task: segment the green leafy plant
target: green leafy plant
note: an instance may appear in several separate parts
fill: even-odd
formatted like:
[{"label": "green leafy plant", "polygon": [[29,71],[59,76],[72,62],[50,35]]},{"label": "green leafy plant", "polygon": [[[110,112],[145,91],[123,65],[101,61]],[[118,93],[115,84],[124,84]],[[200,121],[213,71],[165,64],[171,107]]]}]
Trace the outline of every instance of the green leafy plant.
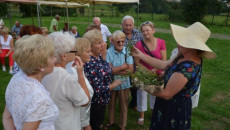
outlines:
[{"label": "green leafy plant", "polygon": [[132,82],[142,83],[146,86],[147,85],[152,85],[161,86],[163,84],[163,80],[162,77],[159,77],[158,74],[154,73],[150,70],[149,70],[143,66],[142,65],[138,65],[137,68],[136,72],[131,75],[131,77],[135,80]]}]

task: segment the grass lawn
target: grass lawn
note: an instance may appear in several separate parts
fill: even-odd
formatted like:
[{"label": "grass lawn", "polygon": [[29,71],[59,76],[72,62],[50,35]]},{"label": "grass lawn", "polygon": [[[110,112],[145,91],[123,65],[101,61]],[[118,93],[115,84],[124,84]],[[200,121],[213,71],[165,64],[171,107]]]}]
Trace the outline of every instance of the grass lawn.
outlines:
[{"label": "grass lawn", "polygon": [[[229,54],[230,46],[229,41],[225,40],[209,39],[207,45],[218,55],[217,59],[213,60],[204,60],[203,65],[203,71],[201,85],[201,91],[199,104],[198,108],[193,109],[192,118],[192,129],[230,129],[230,87],[230,82],[229,78],[230,68],[228,68],[230,61],[230,52]],[[145,114],[145,124],[142,126],[137,126],[138,113],[130,108],[128,111],[128,120],[127,129],[134,130],[147,130],[150,124],[150,109]],[[5,105],[4,95],[6,87],[11,77],[8,73],[2,71],[0,67],[0,114],[2,115],[3,110]],[[85,32],[85,29],[88,25],[88,17],[76,17],[74,18],[70,18],[71,23],[70,26],[77,25],[79,31],[81,35]],[[166,40],[167,54],[169,58],[172,49],[177,46],[171,34],[156,33],[156,37]],[[106,17],[102,19],[103,23],[107,23],[120,24],[121,18],[112,17],[110,18]],[[157,27],[169,28],[169,23],[161,20],[155,22]],[[47,17],[42,18],[43,26],[49,27],[51,18]],[[19,18],[22,24],[31,24],[31,18]],[[218,30],[212,33],[221,33],[230,34],[230,33],[222,32],[221,29],[226,28],[220,26],[215,28]],[[109,28],[111,32],[120,29],[120,27],[111,25]],[[9,20],[4,19],[6,26],[9,26]],[[61,20],[59,24],[61,29],[63,26],[63,20]],[[105,124],[108,120],[108,112],[105,117]],[[0,130],[4,129],[3,128],[2,123],[0,123]],[[211,30],[216,27],[209,25]],[[119,108],[117,108],[117,117],[119,114]],[[92,16],[89,21],[92,22]],[[37,19],[34,18],[36,24]],[[15,21],[16,17],[12,20]],[[181,22],[180,25],[184,25]],[[117,118],[117,122],[120,120]],[[1,119],[0,117],[0,122],[2,122]],[[142,21],[147,21],[146,19]]]}]

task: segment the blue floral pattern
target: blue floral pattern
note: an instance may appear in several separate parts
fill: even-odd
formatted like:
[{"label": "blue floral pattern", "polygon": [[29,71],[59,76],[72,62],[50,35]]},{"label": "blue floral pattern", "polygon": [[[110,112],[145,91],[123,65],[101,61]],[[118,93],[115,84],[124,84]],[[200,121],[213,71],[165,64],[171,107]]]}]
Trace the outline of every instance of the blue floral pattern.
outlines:
[{"label": "blue floral pattern", "polygon": [[110,93],[109,86],[107,85],[111,84],[112,80],[112,69],[109,63],[104,60],[103,59],[100,55],[99,58],[98,58],[91,56],[90,61],[86,63],[85,62],[84,69],[85,74],[91,85],[94,90],[94,94],[91,102],[94,103],[105,105],[108,104],[108,103],[110,99]]},{"label": "blue floral pattern", "polygon": [[196,63],[192,61],[183,61],[183,62],[176,64],[178,63],[172,63],[165,72],[164,83],[166,85],[173,73],[176,72],[183,74],[188,80],[186,84],[183,89],[174,96],[171,99],[167,100],[160,98],[156,98],[155,106],[154,109],[151,123],[150,128],[150,130],[185,130],[190,129],[191,125],[191,110],[192,106],[191,97],[195,94],[198,89],[201,77],[202,69],[202,63],[201,65]]}]

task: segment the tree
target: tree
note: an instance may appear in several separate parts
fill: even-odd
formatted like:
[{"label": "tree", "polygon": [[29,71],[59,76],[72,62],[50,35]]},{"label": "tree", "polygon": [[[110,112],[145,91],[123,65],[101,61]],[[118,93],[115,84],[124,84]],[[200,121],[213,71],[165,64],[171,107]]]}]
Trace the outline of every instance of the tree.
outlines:
[{"label": "tree", "polygon": [[213,23],[215,14],[219,14],[221,10],[222,6],[221,7],[221,2],[220,2],[216,0],[209,0],[208,3],[208,13],[211,14],[212,14],[212,25]]},{"label": "tree", "polygon": [[23,15],[23,17],[29,17],[33,16],[33,13],[36,13],[36,5],[30,5],[24,4],[20,4],[20,10]]},{"label": "tree", "polygon": [[1,12],[0,10],[0,16],[6,16],[7,12],[7,3],[2,3],[0,4],[0,8]]},{"label": "tree", "polygon": [[193,23],[198,21],[202,22],[204,17],[205,16],[208,3],[207,1],[209,0],[183,0],[181,1],[182,3],[184,18],[184,20],[189,23]]}]

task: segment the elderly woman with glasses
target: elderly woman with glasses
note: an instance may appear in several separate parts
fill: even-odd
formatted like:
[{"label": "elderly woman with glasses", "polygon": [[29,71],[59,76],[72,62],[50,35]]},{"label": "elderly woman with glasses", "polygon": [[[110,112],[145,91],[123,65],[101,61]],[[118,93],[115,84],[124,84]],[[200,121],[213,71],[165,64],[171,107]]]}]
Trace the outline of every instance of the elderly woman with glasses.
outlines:
[{"label": "elderly woman with glasses", "polygon": [[90,61],[85,63],[84,67],[84,71],[86,76],[90,83],[94,91],[94,94],[91,102],[90,119],[90,124],[93,130],[100,130],[100,127],[104,119],[105,109],[106,111],[106,106],[109,102],[110,98],[110,91],[121,84],[123,82],[120,80],[116,80],[112,82],[112,69],[109,63],[104,60],[103,59],[101,55],[103,51],[104,45],[101,32],[98,30],[91,30],[87,32],[86,32],[83,37],[87,39],[91,42],[91,46],[92,56],[90,57]]},{"label": "elderly woman with glasses", "polygon": [[[165,41],[159,38],[157,38],[154,36],[155,32],[155,25],[151,22],[145,22],[141,25],[140,29],[144,38],[136,43],[135,46],[137,48],[146,55],[148,55],[152,57],[154,57],[161,60],[165,60],[167,59],[166,54],[166,48]],[[147,111],[147,92],[143,90],[138,90],[137,93],[137,109],[140,113],[140,115],[138,119],[138,123],[139,125],[143,125],[144,123],[144,112]],[[162,76],[164,72],[155,68],[154,68],[138,58],[135,58],[135,63],[137,64],[141,63],[140,64],[144,66],[150,70],[154,73],[156,73],[160,76]],[[150,107],[153,112],[155,100],[155,96],[151,95],[149,95],[150,101]]]},{"label": "elderly woman with glasses", "polygon": [[[51,98],[53,99],[59,110],[59,115],[55,123],[55,128],[59,130],[81,130],[80,123],[80,106],[88,105],[89,101],[89,94],[83,72],[83,65],[84,65],[82,61],[79,57],[75,56],[75,38],[70,35],[71,34],[59,32],[54,32],[47,36],[54,41],[55,52],[54,54],[57,59],[55,63],[54,71],[43,79],[42,83],[45,87],[50,93]],[[72,69],[76,69],[78,77],[72,75],[68,73],[65,69],[67,63],[72,61],[75,60],[74,65]]]},{"label": "elderly woman with glasses", "polygon": [[[81,58],[83,63],[90,61],[91,51],[91,45],[90,41],[84,38],[78,38],[77,37],[75,46],[76,52],[75,50],[75,55],[80,57]],[[80,112],[81,112],[80,116],[81,122],[81,126],[83,129],[84,130],[90,130],[92,129],[89,122],[90,120],[90,115],[91,101],[87,106],[79,108],[81,109]],[[78,77],[77,72],[77,70],[72,67],[74,62],[74,61],[70,62],[66,65],[66,70],[73,75],[77,77]],[[84,75],[86,83],[90,96],[90,102],[93,95],[93,89],[89,82]]]},{"label": "elderly woman with glasses", "polygon": [[58,109],[51,98],[48,91],[44,87],[41,83],[42,80],[47,74],[52,73],[56,59],[54,56],[54,50],[53,41],[41,35],[36,34],[32,36],[25,36],[18,40],[15,45],[14,52],[13,56],[18,65],[21,69],[17,74],[12,77],[7,87],[5,94],[6,106],[5,110],[3,114],[3,125],[6,130],[11,130],[15,129],[20,130],[33,130],[37,129],[42,130],[55,130],[54,126],[54,122],[58,115]]}]

